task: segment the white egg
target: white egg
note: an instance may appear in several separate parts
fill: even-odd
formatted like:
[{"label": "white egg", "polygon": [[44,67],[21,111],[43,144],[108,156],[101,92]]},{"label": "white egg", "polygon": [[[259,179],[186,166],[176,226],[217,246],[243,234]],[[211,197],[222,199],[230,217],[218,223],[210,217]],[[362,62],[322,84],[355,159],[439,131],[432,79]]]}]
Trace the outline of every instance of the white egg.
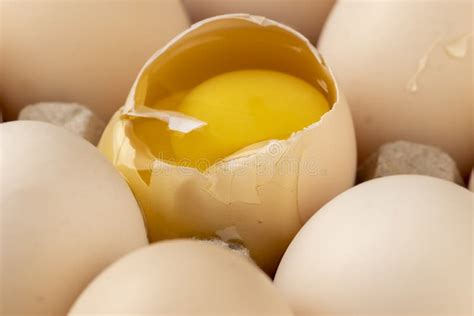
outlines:
[{"label": "white egg", "polygon": [[363,183],[343,193],[331,201],[314,215],[297,235],[285,253],[276,275],[275,284],[286,296],[297,315],[469,315],[472,310],[473,230],[474,194],[462,187],[451,182],[427,176],[404,175],[381,178]]},{"label": "white egg", "polygon": [[2,185],[0,192],[1,234],[1,288],[0,315],[64,315],[85,286],[106,266],[129,251],[147,244],[146,232],[140,210],[128,186],[113,167],[91,144],[69,131],[43,122],[27,121],[0,123],[0,147],[1,157],[0,170]]},{"label": "white egg", "polygon": [[108,120],[115,111],[124,104],[129,88],[141,66],[151,53],[158,49],[175,35],[189,26],[188,18],[180,0],[139,1],[2,1],[0,8],[2,12],[0,52],[2,59],[0,65],[2,76],[0,84],[5,120],[15,119],[19,111],[28,104],[39,102],[70,102],[84,104],[103,119]]},{"label": "white egg", "polygon": [[273,286],[270,279],[254,265],[244,258],[221,247],[205,242],[189,240],[177,240],[157,243],[151,246],[140,249],[124,257],[109,267],[92,282],[82,294],[72,308],[69,315],[102,315],[106,314],[121,315],[196,315],[204,316],[225,315],[242,315],[257,316],[261,315],[288,316],[294,315],[281,295]]},{"label": "white egg", "polygon": [[195,22],[206,18],[218,15],[234,13],[246,13],[264,16],[288,25],[294,28],[303,34],[315,44],[322,27],[331,9],[336,0],[243,0],[233,1],[211,0],[184,0],[185,6],[193,22]]},{"label": "white egg", "polygon": [[[244,14],[235,14],[216,17],[194,25],[171,41],[165,48],[154,53],[143,67],[131,89],[125,106],[116,113],[104,131],[98,147],[126,178],[143,209],[147,221],[150,240],[157,241],[174,238],[193,237],[219,238],[238,241],[248,249],[255,262],[270,275],[274,275],[280,259],[291,240],[307,219],[332,198],[353,185],[356,166],[356,144],[350,109],[331,72],[312,45],[300,34],[278,22]],[[170,136],[170,131],[187,133],[200,126],[194,119],[184,118],[178,110],[179,100],[173,92],[186,92],[214,76],[232,71],[246,69],[264,69],[287,73],[305,81],[323,93],[331,107],[320,119],[282,139],[268,139],[243,147],[204,170],[177,164]],[[153,124],[159,123],[162,127],[153,129],[137,129],[138,125],[145,122]],[[245,120],[225,119],[227,124],[238,124],[244,128]]]},{"label": "white egg", "polygon": [[399,140],[403,140],[437,146],[448,152],[456,161],[463,176],[467,177],[474,161],[473,92],[473,19],[472,0],[449,1],[342,1],[335,5],[321,35],[319,49],[334,71],[351,108],[357,135],[359,160],[362,161],[384,143]]}]

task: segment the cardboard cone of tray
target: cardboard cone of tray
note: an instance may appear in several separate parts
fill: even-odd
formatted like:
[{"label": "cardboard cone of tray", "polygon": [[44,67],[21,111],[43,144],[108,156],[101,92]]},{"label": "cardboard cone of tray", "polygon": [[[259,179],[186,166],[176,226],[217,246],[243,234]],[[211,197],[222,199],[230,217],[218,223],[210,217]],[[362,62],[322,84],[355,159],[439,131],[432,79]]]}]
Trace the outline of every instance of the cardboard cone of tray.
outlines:
[{"label": "cardboard cone of tray", "polygon": [[42,102],[26,106],[20,113],[18,119],[21,120],[33,120],[46,122],[63,127],[79,135],[96,146],[105,127],[105,123],[101,120],[89,109],[85,106],[80,104],[74,103],[48,102]]},{"label": "cardboard cone of tray", "polygon": [[383,145],[359,166],[357,176],[359,182],[367,181],[376,178],[393,175],[409,174],[425,175],[444,179],[464,186],[464,182],[461,176],[455,161],[445,152],[438,147],[405,141],[397,141],[395,142],[387,143]]}]

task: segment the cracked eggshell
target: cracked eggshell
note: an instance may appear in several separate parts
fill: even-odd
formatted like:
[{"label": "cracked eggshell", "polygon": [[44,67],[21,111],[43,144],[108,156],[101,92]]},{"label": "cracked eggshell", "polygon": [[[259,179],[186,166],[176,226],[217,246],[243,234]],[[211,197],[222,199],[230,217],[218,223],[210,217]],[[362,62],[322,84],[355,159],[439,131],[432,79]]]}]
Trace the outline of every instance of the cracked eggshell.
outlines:
[{"label": "cracked eggshell", "polygon": [[[151,240],[185,237],[216,237],[225,232],[227,240],[240,242],[248,248],[253,259],[269,274],[273,274],[286,247],[305,221],[330,199],[353,185],[356,165],[355,138],[349,109],[329,69],[315,49],[302,35],[283,25],[262,17],[246,15],[229,15],[209,19],[196,24],[173,40],[149,59],[135,81],[124,108],[116,113],[103,134],[99,147],[127,179],[146,216]],[[246,147],[203,172],[193,168],[180,167],[154,157],[146,145],[133,134],[133,117],[147,116],[167,122],[169,128],[185,132],[197,127],[196,122],[176,115],[174,111],[151,109],[147,106],[165,97],[167,91],[186,90],[219,73],[245,68],[263,68],[286,72],[301,78],[320,88],[333,106],[319,121],[283,140],[272,140]],[[183,119],[179,125],[171,124],[171,119]]]},{"label": "cracked eggshell", "polygon": [[101,270],[121,256],[148,243],[142,216],[132,193],[120,175],[94,146],[71,132],[47,123],[32,121],[14,121],[0,124],[0,170],[2,185],[0,192],[1,234],[1,280],[0,289],[2,296],[0,303],[0,315],[65,315],[76,298],[87,285]]},{"label": "cracked eggshell", "polygon": [[288,248],[280,264],[275,279],[275,285],[284,293],[296,315],[472,315],[473,238],[474,218],[474,194],[466,189],[451,182],[432,177],[415,175],[398,175],[371,180],[350,189],[333,199],[314,215],[299,232]]},{"label": "cracked eggshell", "polygon": [[467,0],[453,1],[353,1],[341,0],[335,5],[322,32],[318,47],[332,68],[350,105],[356,130],[359,158],[362,162],[383,143],[403,140],[437,146],[449,153],[457,162],[463,177],[467,177],[474,161],[474,137],[473,114],[474,110],[473,81],[473,18],[472,1]]},{"label": "cracked eggshell", "polygon": [[118,315],[197,315],[203,316],[220,315],[270,315],[289,316],[293,315],[288,305],[266,275],[254,265],[244,258],[221,247],[207,242],[188,240],[177,240],[157,243],[143,248],[125,256],[106,269],[86,288],[71,309],[69,316],[90,314],[95,315],[111,314]]},{"label": "cracked eggshell", "polygon": [[89,105],[92,111],[105,120],[109,120],[113,113],[124,104],[129,89],[144,60],[178,33],[189,27],[189,21],[183,6],[179,0],[139,1],[3,1],[0,6],[3,12],[1,17],[2,37],[0,45],[2,79],[0,83],[5,120],[14,120],[22,108],[29,104],[48,101],[74,102]]}]

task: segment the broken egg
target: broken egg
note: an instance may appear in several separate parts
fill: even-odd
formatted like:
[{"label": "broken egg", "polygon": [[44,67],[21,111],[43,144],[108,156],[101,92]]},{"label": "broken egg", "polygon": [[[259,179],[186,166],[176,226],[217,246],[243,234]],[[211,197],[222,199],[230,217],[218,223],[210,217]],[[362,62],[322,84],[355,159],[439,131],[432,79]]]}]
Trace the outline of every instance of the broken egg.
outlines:
[{"label": "broken egg", "polygon": [[436,146],[447,152],[456,161],[463,177],[467,178],[474,161],[473,92],[473,18],[472,1],[342,1],[337,2],[321,34],[318,47],[333,69],[348,100],[354,119],[360,161],[364,161],[368,156],[384,143],[402,140]]},{"label": "broken egg", "polygon": [[355,137],[350,112],[331,72],[314,47],[300,34],[288,27],[263,17],[238,14],[211,18],[196,24],[173,40],[149,59],[137,77],[124,107],[117,112],[109,123],[98,147],[114,164],[127,180],[142,208],[146,218],[149,237],[152,241],[182,237],[215,238],[238,243],[248,248],[253,259],[269,274],[273,274],[281,256],[292,238],[307,219],[331,198],[353,185],[356,165]]}]

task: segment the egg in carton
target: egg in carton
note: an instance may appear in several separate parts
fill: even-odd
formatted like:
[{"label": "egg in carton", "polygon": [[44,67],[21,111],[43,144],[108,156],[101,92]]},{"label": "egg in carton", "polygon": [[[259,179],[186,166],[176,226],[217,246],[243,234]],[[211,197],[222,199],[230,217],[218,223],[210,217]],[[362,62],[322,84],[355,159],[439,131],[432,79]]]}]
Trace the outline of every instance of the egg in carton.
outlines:
[{"label": "egg in carton", "polygon": [[[147,61],[135,81],[125,104],[113,117],[105,130],[98,147],[118,169],[127,180],[141,206],[147,222],[149,238],[153,241],[185,237],[211,238],[218,237],[225,241],[237,242],[248,248],[253,260],[270,275],[274,273],[280,258],[291,240],[307,219],[330,199],[354,184],[356,165],[356,144],[350,111],[331,71],[317,51],[305,37],[289,27],[263,17],[244,14],[234,14],[215,17],[199,22],[176,37]],[[303,80],[321,92],[328,101],[330,108],[320,119],[282,139],[271,139],[247,146],[203,169],[180,165],[176,163],[169,134],[176,132],[187,134],[200,129],[206,123],[177,111],[181,92],[186,91],[217,75],[244,69],[264,69],[286,73]]]}]

